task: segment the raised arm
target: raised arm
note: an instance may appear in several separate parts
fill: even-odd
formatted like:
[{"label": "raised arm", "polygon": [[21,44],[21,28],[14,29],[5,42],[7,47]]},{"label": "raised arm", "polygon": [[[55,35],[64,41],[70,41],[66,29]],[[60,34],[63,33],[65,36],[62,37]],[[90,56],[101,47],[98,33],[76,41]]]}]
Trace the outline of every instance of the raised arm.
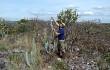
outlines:
[{"label": "raised arm", "polygon": [[54,21],[57,26],[59,26],[58,22],[56,20],[55,21],[53,17],[51,17],[53,21]]},{"label": "raised arm", "polygon": [[54,31],[57,36],[61,34],[54,29]]}]

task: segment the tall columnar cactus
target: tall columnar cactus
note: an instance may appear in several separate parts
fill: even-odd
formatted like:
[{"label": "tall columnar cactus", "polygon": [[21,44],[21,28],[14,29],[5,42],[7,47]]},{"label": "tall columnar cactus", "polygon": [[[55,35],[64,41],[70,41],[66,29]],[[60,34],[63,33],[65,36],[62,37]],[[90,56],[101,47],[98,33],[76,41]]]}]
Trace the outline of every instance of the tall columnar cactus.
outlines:
[{"label": "tall columnar cactus", "polygon": [[34,38],[33,37],[33,42],[32,49],[30,55],[31,53],[31,62],[34,66],[35,62],[35,59],[37,55],[36,52],[37,54],[36,46]]},{"label": "tall columnar cactus", "polygon": [[53,28],[52,19],[50,19],[51,23],[50,25],[52,30],[55,28]]},{"label": "tall columnar cactus", "polygon": [[50,49],[49,46],[49,42],[47,41],[45,41],[45,48],[48,54],[50,52],[49,49]]},{"label": "tall columnar cactus", "polygon": [[34,63],[34,59],[33,61],[34,55],[32,50],[30,54],[31,62],[33,65]]},{"label": "tall columnar cactus", "polygon": [[30,65],[29,56],[28,51],[27,49],[26,53],[25,57],[26,55],[26,62],[29,67]]},{"label": "tall columnar cactus", "polygon": [[54,27],[53,28],[52,18],[51,20],[51,24],[50,24],[52,31],[52,39],[54,39],[54,31],[53,33]]},{"label": "tall columnar cactus", "polygon": [[34,38],[33,39],[32,48],[29,54],[27,49],[26,54],[26,62],[29,67],[35,66],[36,59],[37,55],[36,52],[37,54],[36,45]]},{"label": "tall columnar cactus", "polygon": [[44,32],[44,46],[47,53],[49,53],[49,44],[47,36],[47,29],[45,27]]},{"label": "tall columnar cactus", "polygon": [[53,21],[51,18],[51,24],[50,24],[52,31],[51,30],[52,41],[51,46],[54,50],[55,46],[55,40],[54,35],[55,37],[53,30],[54,29],[52,21]]},{"label": "tall columnar cactus", "polygon": [[32,51],[35,56],[37,51],[36,50],[36,44],[34,38],[33,39],[32,50]]}]

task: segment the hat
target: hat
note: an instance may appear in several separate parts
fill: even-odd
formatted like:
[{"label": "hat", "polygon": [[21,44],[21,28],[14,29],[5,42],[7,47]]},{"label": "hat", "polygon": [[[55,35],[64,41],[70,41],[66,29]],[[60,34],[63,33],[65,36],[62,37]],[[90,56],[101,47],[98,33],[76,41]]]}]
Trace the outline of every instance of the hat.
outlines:
[{"label": "hat", "polygon": [[63,26],[65,26],[65,23],[62,23]]}]

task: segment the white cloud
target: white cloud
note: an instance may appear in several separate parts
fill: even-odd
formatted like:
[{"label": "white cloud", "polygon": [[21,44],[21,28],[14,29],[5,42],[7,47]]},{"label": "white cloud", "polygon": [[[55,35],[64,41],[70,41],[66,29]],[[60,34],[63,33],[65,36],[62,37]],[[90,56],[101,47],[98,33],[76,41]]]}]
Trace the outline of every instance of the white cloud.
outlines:
[{"label": "white cloud", "polygon": [[81,12],[76,12],[80,15],[81,15]]},{"label": "white cloud", "polygon": [[72,4],[69,5],[65,7],[67,8],[74,9],[75,9],[79,8],[77,7]]},{"label": "white cloud", "polygon": [[69,4],[69,7],[74,8],[75,6],[71,4],[70,6]]},{"label": "white cloud", "polygon": [[86,12],[82,12],[81,15],[86,16],[91,16],[95,14],[91,11],[84,11]]},{"label": "white cloud", "polygon": [[102,6],[98,6],[98,7],[95,8],[97,9],[103,9],[103,7]]},{"label": "white cloud", "polygon": [[83,12],[83,14],[93,15],[94,13],[90,11],[86,12]]},{"label": "white cloud", "polygon": [[36,16],[48,16],[52,15],[52,16],[57,14],[51,12],[45,11],[46,12],[41,11],[43,12],[39,11],[31,11],[30,14]]},{"label": "white cloud", "polygon": [[98,10],[106,11],[110,11],[110,7],[109,7],[97,6],[98,7],[94,7],[93,9]]}]

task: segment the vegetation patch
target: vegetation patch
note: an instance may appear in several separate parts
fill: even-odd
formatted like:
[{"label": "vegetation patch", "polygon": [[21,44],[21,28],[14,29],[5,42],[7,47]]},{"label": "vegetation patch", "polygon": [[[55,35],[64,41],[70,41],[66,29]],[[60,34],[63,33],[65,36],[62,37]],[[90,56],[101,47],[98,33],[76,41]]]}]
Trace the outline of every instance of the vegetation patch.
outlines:
[{"label": "vegetation patch", "polygon": [[6,45],[2,44],[0,44],[0,51],[2,51],[2,52],[7,50],[8,48],[7,49]]},{"label": "vegetation patch", "polygon": [[68,70],[67,67],[66,63],[63,61],[57,61],[56,60],[55,65],[58,70]]}]

